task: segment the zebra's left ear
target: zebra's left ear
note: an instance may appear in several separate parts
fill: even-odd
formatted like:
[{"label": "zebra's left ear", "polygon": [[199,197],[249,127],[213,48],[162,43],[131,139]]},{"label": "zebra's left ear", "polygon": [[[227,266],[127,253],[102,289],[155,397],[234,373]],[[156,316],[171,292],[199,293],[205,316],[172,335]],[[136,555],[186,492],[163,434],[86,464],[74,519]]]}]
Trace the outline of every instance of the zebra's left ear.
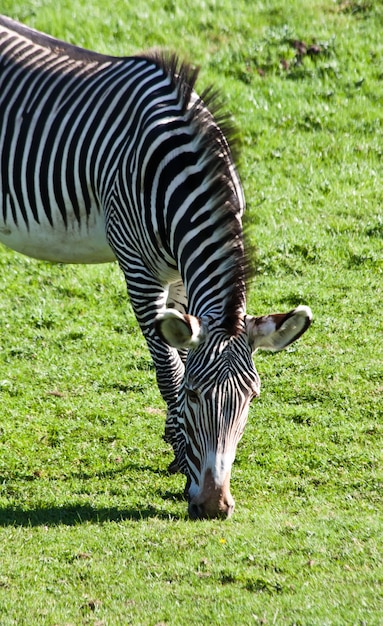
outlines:
[{"label": "zebra's left ear", "polygon": [[155,329],[159,336],[169,345],[177,349],[184,349],[197,347],[204,337],[201,322],[197,317],[181,313],[175,309],[165,309],[155,317]]},{"label": "zebra's left ear", "polygon": [[295,341],[307,330],[311,323],[312,319],[312,313],[310,308],[306,306],[299,306],[286,314],[278,313],[260,317],[246,316],[246,328],[250,344],[253,350],[260,348],[265,350],[278,351],[283,349]]}]

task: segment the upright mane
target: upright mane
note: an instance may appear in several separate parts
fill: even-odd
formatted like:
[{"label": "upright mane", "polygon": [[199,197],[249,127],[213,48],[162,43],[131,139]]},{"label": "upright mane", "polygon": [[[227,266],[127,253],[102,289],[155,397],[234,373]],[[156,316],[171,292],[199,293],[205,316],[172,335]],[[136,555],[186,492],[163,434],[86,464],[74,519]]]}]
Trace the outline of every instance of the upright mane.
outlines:
[{"label": "upright mane", "polygon": [[187,115],[195,130],[195,134],[204,152],[204,165],[205,177],[209,187],[209,203],[211,214],[215,216],[212,221],[224,232],[220,260],[221,266],[227,277],[227,284],[231,286],[226,291],[223,324],[224,330],[230,335],[236,336],[241,331],[241,314],[243,310],[248,272],[248,264],[245,252],[241,218],[243,210],[242,199],[237,196],[233,183],[234,155],[238,155],[238,143],[234,127],[229,116],[224,110],[219,92],[211,87],[204,90],[200,96],[196,96],[194,89],[200,69],[179,61],[177,55],[155,50],[140,55],[140,57],[155,63],[169,77],[174,88],[177,92],[182,113]]}]

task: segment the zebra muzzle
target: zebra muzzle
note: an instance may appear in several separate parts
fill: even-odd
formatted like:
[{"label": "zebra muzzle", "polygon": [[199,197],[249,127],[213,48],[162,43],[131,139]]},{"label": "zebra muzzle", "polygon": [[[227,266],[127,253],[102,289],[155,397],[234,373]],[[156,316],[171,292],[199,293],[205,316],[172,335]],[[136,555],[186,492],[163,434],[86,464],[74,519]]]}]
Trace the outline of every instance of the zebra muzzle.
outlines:
[{"label": "zebra muzzle", "polygon": [[188,512],[191,519],[210,519],[217,518],[226,519],[230,517],[234,510],[235,503],[230,491],[230,472],[228,472],[223,484],[219,486],[215,483],[212,472],[209,468],[205,473],[203,486],[202,490],[189,500]]}]

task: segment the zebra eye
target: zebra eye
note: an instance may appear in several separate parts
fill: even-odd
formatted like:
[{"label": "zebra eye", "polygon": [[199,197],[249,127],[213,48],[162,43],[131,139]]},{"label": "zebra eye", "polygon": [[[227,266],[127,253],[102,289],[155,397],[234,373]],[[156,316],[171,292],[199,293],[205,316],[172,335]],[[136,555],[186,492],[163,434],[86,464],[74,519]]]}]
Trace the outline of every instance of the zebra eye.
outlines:
[{"label": "zebra eye", "polygon": [[198,401],[199,397],[199,396],[197,392],[189,388],[185,388],[185,391],[186,395],[190,401],[190,402],[195,403]]}]

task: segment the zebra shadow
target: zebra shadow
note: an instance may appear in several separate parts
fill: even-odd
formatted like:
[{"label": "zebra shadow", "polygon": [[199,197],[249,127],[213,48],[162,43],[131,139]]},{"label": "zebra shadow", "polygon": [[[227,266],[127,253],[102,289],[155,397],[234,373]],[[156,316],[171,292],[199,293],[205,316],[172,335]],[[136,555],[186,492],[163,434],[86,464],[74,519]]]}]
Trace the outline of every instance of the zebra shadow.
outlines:
[{"label": "zebra shadow", "polygon": [[[107,507],[91,503],[71,503],[60,505],[49,503],[40,507],[31,508],[20,505],[10,505],[0,506],[0,528],[12,526],[19,527],[28,527],[45,526],[49,527],[62,525],[67,526],[74,526],[89,523],[101,525],[108,522],[141,521],[155,518],[165,520],[184,519],[183,515],[174,510],[173,504],[184,500],[183,490],[175,491],[158,488],[153,490],[153,498],[158,504],[148,504],[148,498],[144,495],[142,506],[138,503],[134,506],[122,507],[115,506]],[[95,478],[98,474],[97,472],[76,472],[60,478],[60,482],[70,480],[88,481]],[[99,472],[101,478],[110,480],[117,475],[124,472],[127,467]],[[168,476],[168,471],[151,467],[141,468],[145,470],[158,475]],[[27,482],[34,481],[36,477],[27,475],[22,477],[17,477],[16,482]],[[0,475],[0,484],[2,479]]]},{"label": "zebra shadow", "polygon": [[184,519],[184,517],[165,510],[150,506],[133,508],[101,507],[86,505],[71,505],[69,506],[53,506],[45,508],[25,509],[21,507],[4,507],[0,508],[0,527],[29,527],[46,526],[46,528],[60,526],[78,526],[87,523],[91,523],[99,525],[111,522],[116,522],[133,521],[138,522],[156,518],[170,521]]},{"label": "zebra shadow", "polygon": [[[173,504],[185,500],[182,487],[179,491],[159,488],[153,490],[153,496],[158,504],[154,505],[148,504],[147,494],[143,496],[142,506],[138,503],[134,506],[124,508],[115,506],[108,507],[98,506],[92,503],[71,503],[60,505],[49,503],[40,507],[31,508],[18,505],[10,505],[0,506],[0,528],[12,526],[18,527],[55,526],[74,526],[88,523],[101,524],[110,522],[139,521],[155,518],[165,520],[184,519],[183,515],[174,510]],[[60,476],[59,482],[74,481],[89,481],[98,478],[105,480],[112,480],[122,474],[135,470],[140,473],[145,472],[163,477],[169,476],[168,470],[157,467],[140,465],[128,461],[119,467],[98,472],[86,471],[71,472],[64,476]],[[13,476],[17,483],[32,482],[39,479],[34,475],[27,474],[22,476]],[[5,478],[0,475],[0,484],[5,482]],[[48,482],[54,482],[58,479],[52,478]]]}]

